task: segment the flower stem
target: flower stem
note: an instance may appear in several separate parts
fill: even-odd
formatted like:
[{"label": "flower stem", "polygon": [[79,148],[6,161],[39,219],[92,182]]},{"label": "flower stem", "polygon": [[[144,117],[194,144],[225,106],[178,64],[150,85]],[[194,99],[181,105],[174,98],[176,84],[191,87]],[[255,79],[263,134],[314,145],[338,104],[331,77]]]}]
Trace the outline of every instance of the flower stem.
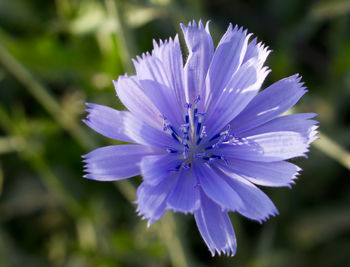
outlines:
[{"label": "flower stem", "polygon": [[312,144],[315,146],[315,147],[328,156],[338,162],[346,168],[350,170],[350,152],[346,150],[336,143],[326,135],[321,133],[318,134],[319,140],[318,140]]}]

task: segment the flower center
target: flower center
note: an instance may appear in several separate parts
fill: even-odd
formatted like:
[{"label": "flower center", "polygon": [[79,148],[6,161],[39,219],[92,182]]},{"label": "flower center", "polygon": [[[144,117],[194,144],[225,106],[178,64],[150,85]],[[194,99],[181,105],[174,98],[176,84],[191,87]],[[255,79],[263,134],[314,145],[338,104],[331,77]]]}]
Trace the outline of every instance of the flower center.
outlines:
[{"label": "flower center", "polygon": [[198,108],[198,104],[200,100],[200,95],[191,103],[187,103],[184,105],[185,111],[184,119],[185,123],[180,126],[179,129],[175,129],[164,116],[164,131],[168,132],[176,141],[182,144],[183,150],[177,150],[170,148],[166,149],[168,153],[177,153],[184,160],[181,164],[175,168],[175,172],[181,169],[191,169],[195,160],[198,159],[210,164],[218,160],[222,160],[227,163],[226,159],[218,153],[217,149],[222,143],[227,142],[234,137],[230,133],[230,127],[229,127],[215,135],[210,140],[206,139],[207,136],[205,123],[206,113],[199,112]]}]

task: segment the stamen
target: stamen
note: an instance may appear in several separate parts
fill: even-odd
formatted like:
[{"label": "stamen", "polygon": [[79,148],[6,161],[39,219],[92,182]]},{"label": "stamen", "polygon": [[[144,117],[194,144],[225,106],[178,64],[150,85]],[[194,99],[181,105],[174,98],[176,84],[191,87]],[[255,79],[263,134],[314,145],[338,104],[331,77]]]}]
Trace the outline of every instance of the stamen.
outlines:
[{"label": "stamen", "polygon": [[200,95],[198,95],[194,100],[194,104],[198,104],[198,102],[199,102],[201,98],[200,99]]},{"label": "stamen", "polygon": [[188,163],[184,163],[186,162],[182,163],[182,167],[185,169],[187,169],[187,170],[191,168],[192,164],[190,162]]},{"label": "stamen", "polygon": [[201,158],[206,161],[210,164],[214,162],[219,159],[220,159],[220,157],[215,155],[208,155],[210,156],[205,156]]},{"label": "stamen", "polygon": [[218,160],[218,158],[214,157],[210,157],[208,163],[209,164],[211,164]]},{"label": "stamen", "polygon": [[178,135],[176,131],[171,124],[170,126],[169,124],[169,129],[177,135]]},{"label": "stamen", "polygon": [[221,136],[219,135],[222,133],[219,133],[217,134],[210,139],[209,141],[212,141]]},{"label": "stamen", "polygon": [[177,141],[181,143],[181,139],[178,135],[173,127],[164,115],[163,117],[163,121],[164,119],[163,126],[163,130],[169,132],[173,138]]},{"label": "stamen", "polygon": [[227,159],[223,156],[221,154],[220,159],[224,161],[227,166],[228,164],[228,163]]},{"label": "stamen", "polygon": [[[212,145],[205,148],[205,150],[216,149],[222,144],[225,142],[229,142],[231,141],[227,139],[232,137],[227,133],[229,132],[225,133],[223,135],[219,135],[220,137],[220,138],[217,142]],[[234,143],[233,145],[235,145]]]},{"label": "stamen", "polygon": [[192,104],[190,103],[186,103],[184,106],[186,110],[185,113],[186,111],[185,116],[185,120],[188,125],[189,121],[189,110],[192,106]]},{"label": "stamen", "polygon": [[163,116],[163,131],[167,131],[168,127],[169,127],[170,123],[164,115]]},{"label": "stamen", "polygon": [[183,138],[181,143],[186,147],[190,147],[188,145],[188,139],[187,138]]},{"label": "stamen", "polygon": [[189,134],[188,136],[190,126],[189,123],[185,123],[187,124],[182,124],[180,127],[180,128],[183,133],[183,140],[189,140]]},{"label": "stamen", "polygon": [[204,119],[205,113],[197,113],[196,116],[198,119],[198,121],[196,131],[196,135],[198,136],[200,134],[202,123]]},{"label": "stamen", "polygon": [[175,167],[175,168],[167,170],[170,172],[178,172],[180,169],[182,165],[183,164],[180,164]]},{"label": "stamen", "polygon": [[198,104],[200,100],[200,95],[198,95],[194,100],[194,123],[196,123],[197,118],[196,114],[197,116],[198,108]]},{"label": "stamen", "polygon": [[166,151],[169,153],[177,153],[178,151],[171,148],[166,148]]},{"label": "stamen", "polygon": [[200,138],[206,137],[207,136],[206,131],[206,126],[203,126],[200,136]]},{"label": "stamen", "polygon": [[225,139],[227,137],[223,136],[219,139],[219,141],[212,145],[212,148],[215,149],[219,147]]},{"label": "stamen", "polygon": [[197,158],[202,158],[208,155],[208,153],[206,152],[202,152],[204,153],[198,153],[194,154],[194,157]]},{"label": "stamen", "polygon": [[183,155],[186,160],[188,155],[189,150],[189,146],[186,144],[184,146],[184,150]]},{"label": "stamen", "polygon": [[198,136],[200,132],[201,127],[201,123],[199,122],[198,121],[196,132],[197,137]]},{"label": "stamen", "polygon": [[224,135],[227,137],[229,135],[230,131],[230,125],[228,125],[227,128],[227,130],[225,130],[217,134],[208,141],[212,141],[221,136],[225,136]]},{"label": "stamen", "polygon": [[[224,156],[214,155],[209,155],[206,153],[201,153],[205,156],[202,157],[203,160],[207,161],[208,164],[211,164],[218,160],[223,160],[226,164],[227,166],[228,164],[228,162]],[[198,156],[200,155],[199,153]]]},{"label": "stamen", "polygon": [[198,139],[197,140],[196,145],[199,145],[202,139],[206,136],[207,136],[205,129],[206,129],[206,126],[203,126],[202,129],[201,133]]},{"label": "stamen", "polygon": [[181,139],[173,132],[171,132],[171,135],[176,141],[181,142]]}]

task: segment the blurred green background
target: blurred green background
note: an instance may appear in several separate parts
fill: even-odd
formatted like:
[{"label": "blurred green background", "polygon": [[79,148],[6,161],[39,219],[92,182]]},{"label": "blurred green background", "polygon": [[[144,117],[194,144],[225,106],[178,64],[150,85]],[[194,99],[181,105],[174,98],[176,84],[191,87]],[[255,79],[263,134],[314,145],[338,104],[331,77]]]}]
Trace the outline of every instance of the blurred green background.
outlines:
[{"label": "blurred green background", "polygon": [[[107,266],[246,266],[250,267],[291,266],[350,266],[350,174],[350,74],[350,1],[256,0],[242,1],[216,0],[145,0],[141,1],[103,0],[0,0],[0,266]],[[134,73],[130,58],[152,48],[152,39],[167,38],[180,31],[178,23],[200,18],[205,21],[211,19],[211,31],[216,44],[230,22],[246,27],[273,50],[267,62],[272,70],[265,84],[269,84],[294,73],[301,73],[310,91],[293,110],[300,112],[317,112],[319,116],[321,137],[312,147],[308,159],[293,160],[304,169],[294,188],[264,188],[279,209],[280,215],[261,225],[236,214],[230,214],[238,240],[238,251],[234,258],[222,256],[212,258],[196,227],[192,216],[168,213],[148,229],[135,211],[135,188],[142,181],[140,177],[116,183],[103,183],[82,179],[81,155],[100,146],[118,143],[101,136],[86,127],[81,121],[84,115],[84,103],[88,101],[123,109],[115,94],[111,80],[125,73]]]}]

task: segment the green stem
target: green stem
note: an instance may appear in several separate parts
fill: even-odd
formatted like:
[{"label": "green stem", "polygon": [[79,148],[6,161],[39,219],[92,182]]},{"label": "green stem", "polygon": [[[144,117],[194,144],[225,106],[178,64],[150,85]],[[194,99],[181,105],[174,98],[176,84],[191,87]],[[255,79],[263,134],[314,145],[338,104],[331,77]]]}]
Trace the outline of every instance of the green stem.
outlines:
[{"label": "green stem", "polygon": [[335,160],[345,167],[346,168],[350,170],[350,152],[345,150],[326,135],[319,132],[318,136],[320,139],[313,143],[313,147],[314,146],[322,152],[324,153],[331,158]]},{"label": "green stem", "polygon": [[158,232],[159,237],[163,239],[165,242],[169,252],[169,256],[172,263],[172,266],[177,267],[185,267],[190,266],[189,263],[188,256],[182,246],[180,238],[178,236],[178,230],[176,226],[176,222],[173,214],[168,212],[168,213],[164,215],[160,222],[161,226]]}]

